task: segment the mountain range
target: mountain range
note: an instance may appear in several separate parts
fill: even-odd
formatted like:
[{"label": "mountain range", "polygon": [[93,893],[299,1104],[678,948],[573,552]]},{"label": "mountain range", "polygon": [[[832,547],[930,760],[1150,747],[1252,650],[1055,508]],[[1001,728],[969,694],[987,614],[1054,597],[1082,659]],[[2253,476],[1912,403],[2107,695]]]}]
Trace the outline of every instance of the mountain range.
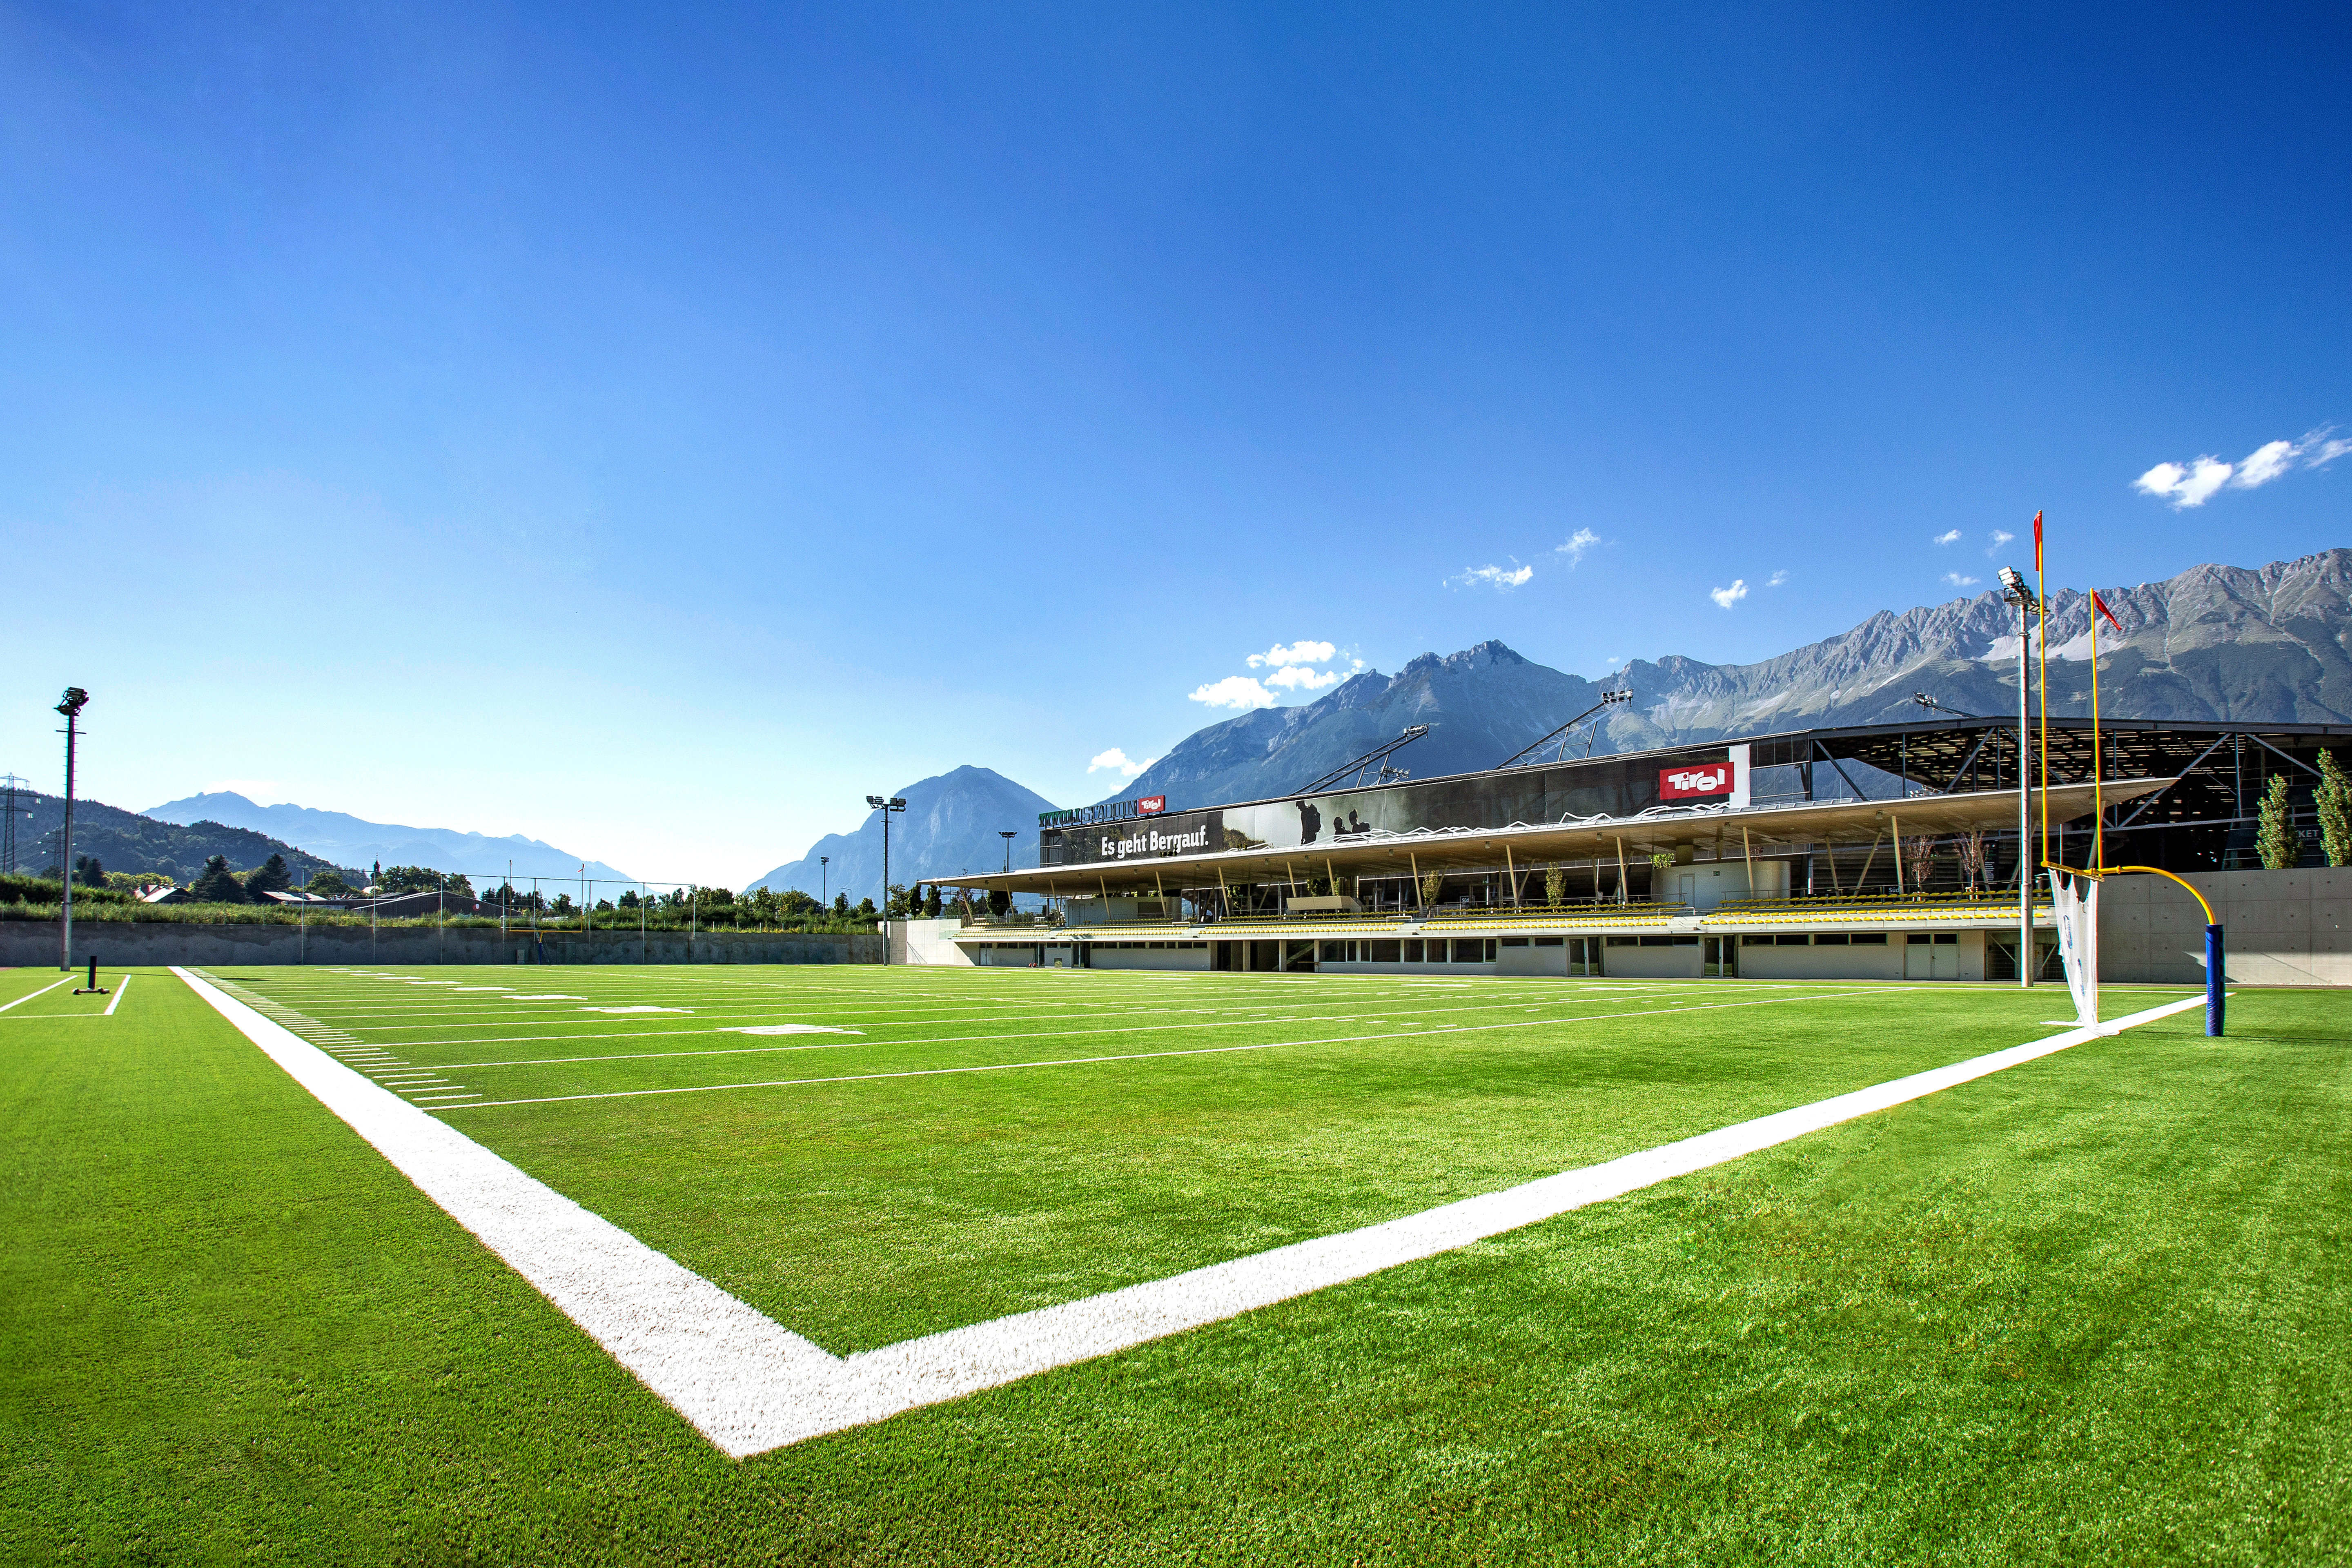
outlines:
[{"label": "mountain range", "polygon": [[[1631,700],[1606,713],[1591,749],[1600,754],[1803,729],[1889,722],[1919,717],[1917,691],[1963,713],[2011,714],[2017,708],[2018,613],[1994,592],[1900,613],[1882,612],[1849,631],[1754,665],[1715,665],[1678,656],[1633,661],[1603,683],[1549,668],[1493,640],[1446,657],[1424,653],[1392,678],[1367,670],[1307,705],[1258,710],[1193,732],[1120,792],[1118,798],[1165,794],[1171,809],[1287,794],[1417,723],[1431,731],[1391,759],[1420,778],[1488,768],[1598,702],[1604,689],[1631,690]],[[2352,717],[2352,551],[2336,549],[2253,570],[2202,564],[2160,583],[2099,590],[2117,625],[2102,624],[2100,697],[2105,714],[2142,719],[2344,721]],[[2050,712],[2088,713],[2091,606],[2088,595],[2057,590],[2049,602]]]},{"label": "mountain range", "polygon": [[[92,857],[109,872],[159,873],[184,886],[197,879],[209,857],[222,856],[231,870],[241,873],[262,866],[273,853],[283,856],[298,886],[320,871],[335,868],[350,879],[359,874],[348,867],[250,828],[202,820],[188,824],[166,822],[86,798],[75,800],[72,858]],[[63,813],[63,797],[20,790],[16,795],[17,868],[35,874],[56,870]]]},{"label": "mountain range", "polygon": [[[491,887],[505,878],[510,861],[515,878],[579,879],[583,858],[521,835],[493,838],[478,833],[374,823],[346,814],[289,804],[263,806],[233,791],[198,794],[148,809],[144,816],[169,823],[213,822],[270,836],[338,865],[367,869],[375,865],[408,865],[467,875],[477,888]],[[630,881],[628,875],[600,861],[588,860],[585,875],[599,880]]]},{"label": "mountain range", "polygon": [[[903,884],[923,876],[994,869],[1003,866],[1008,847],[1002,830],[1015,830],[1010,851],[1014,867],[1037,863],[1037,814],[1055,809],[1054,803],[990,769],[968,765],[908,785],[899,793],[908,805],[890,825],[890,879]],[[775,868],[751,886],[782,890],[796,889],[819,898],[845,892],[853,903],[870,897],[879,905],[883,896],[882,816],[877,810],[853,834],[825,836],[798,859]]]}]

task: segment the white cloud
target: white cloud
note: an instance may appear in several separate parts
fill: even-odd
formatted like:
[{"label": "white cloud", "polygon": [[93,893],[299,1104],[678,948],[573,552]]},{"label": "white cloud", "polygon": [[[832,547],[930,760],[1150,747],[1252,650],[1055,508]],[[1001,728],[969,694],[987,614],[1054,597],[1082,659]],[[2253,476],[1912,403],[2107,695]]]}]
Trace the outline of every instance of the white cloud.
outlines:
[{"label": "white cloud", "polygon": [[1227,708],[1244,710],[1271,706],[1276,702],[1275,695],[1255,679],[1244,676],[1230,676],[1219,681],[1202,685],[1189,695],[1189,700],[1201,702],[1211,708]]},{"label": "white cloud", "polygon": [[1139,761],[1129,760],[1120,748],[1113,747],[1095,756],[1090,762],[1087,771],[1090,773],[1104,769],[1113,769],[1130,778],[1137,776],[1150,767],[1156,758],[1149,758]]},{"label": "white cloud", "polygon": [[1958,589],[1976,585],[1979,579],[1954,572],[1945,574],[1943,580],[1948,584]]},{"label": "white cloud", "polygon": [[1251,654],[1244,661],[1249,668],[1273,667],[1276,668],[1329,661],[1337,651],[1332,642],[1301,639],[1287,647],[1277,643],[1264,654]]},{"label": "white cloud", "polygon": [[1313,690],[1339,683],[1342,677],[1339,671],[1319,671],[1299,666],[1293,666],[1277,670],[1266,678],[1266,685],[1291,689]]},{"label": "white cloud", "polygon": [[1727,610],[1747,595],[1749,590],[1744,579],[1735,579],[1734,583],[1727,587],[1711,589],[1708,595],[1719,607]]},{"label": "white cloud", "polygon": [[1492,586],[1501,590],[1521,586],[1532,578],[1532,566],[1520,565],[1512,570],[1490,564],[1467,570],[1447,582],[1464,586]]},{"label": "white cloud", "polygon": [[2222,487],[2248,490],[2273,482],[2297,468],[2321,468],[2352,451],[2352,439],[2334,437],[2334,426],[2324,426],[2306,433],[2300,440],[2276,439],[2264,443],[2235,465],[2208,454],[2188,463],[2164,462],[2155,465],[2132,482],[2142,494],[2169,500],[2176,510],[2200,507]]},{"label": "white cloud", "polygon": [[1568,555],[1571,569],[1579,563],[1585,553],[1601,542],[1600,536],[1589,528],[1580,528],[1562,543],[1555,548],[1555,552]]},{"label": "white cloud", "polygon": [[2190,468],[2186,477],[2176,484],[2176,506],[2182,508],[2200,506],[2227,481],[2232,471],[2231,465],[2210,457],[2200,457]]},{"label": "white cloud", "polygon": [[2294,443],[2282,439],[2271,441],[2259,447],[2241,462],[2231,480],[2232,488],[2252,489],[2278,479],[2291,467],[2297,449]]},{"label": "white cloud", "polygon": [[1932,542],[1939,546],[1949,545],[1958,541],[1962,536],[1960,530],[1954,529],[1936,537]]},{"label": "white cloud", "polygon": [[1764,585],[1768,588],[1775,588],[1785,584],[1790,579],[1790,573],[1783,569],[1773,572]]},{"label": "white cloud", "polygon": [[1997,549],[2013,541],[2017,535],[2006,531],[1995,530],[1990,536],[1993,548]]}]

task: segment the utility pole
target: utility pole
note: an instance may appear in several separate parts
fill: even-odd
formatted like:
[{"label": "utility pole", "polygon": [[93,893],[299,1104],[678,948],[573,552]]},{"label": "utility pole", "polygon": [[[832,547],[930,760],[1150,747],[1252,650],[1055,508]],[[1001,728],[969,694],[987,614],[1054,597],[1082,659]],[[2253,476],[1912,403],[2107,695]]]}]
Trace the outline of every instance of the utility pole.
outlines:
[{"label": "utility pole", "polygon": [[2033,950],[2031,910],[2034,877],[2031,842],[2031,756],[2029,641],[2032,618],[2039,605],[2034,593],[2013,568],[2003,566],[1999,572],[2005,601],[2017,605],[2019,631],[2020,716],[2019,722],[2019,830],[2018,851],[2020,912],[2019,981],[2021,988],[2032,987]]},{"label": "utility pole", "polygon": [[71,971],[73,872],[71,852],[78,717],[89,700],[84,689],[68,688],[55,710],[68,718],[64,801],[60,848],[60,865],[63,875],[63,892],[61,907],[61,970]]}]

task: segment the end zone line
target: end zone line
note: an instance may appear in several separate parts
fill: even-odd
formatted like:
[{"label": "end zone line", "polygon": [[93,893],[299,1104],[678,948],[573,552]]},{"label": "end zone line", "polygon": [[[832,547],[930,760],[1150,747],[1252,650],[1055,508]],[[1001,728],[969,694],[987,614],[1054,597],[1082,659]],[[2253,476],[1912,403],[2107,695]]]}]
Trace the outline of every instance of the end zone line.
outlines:
[{"label": "end zone line", "polygon": [[406,1103],[185,968],[173,972],[724,1453],[739,1459],[1110,1353],[1445,1252],[1783,1142],[2202,1005],[2200,995],[1400,1218],[1048,1308],[836,1358],[523,1173],[437,1118]]},{"label": "end zone line", "polygon": [[114,994],[101,1016],[111,1016],[118,1006],[132,975],[126,973],[120,978]]},{"label": "end zone line", "polygon": [[530,1176],[440,1120],[395,1096],[189,970],[173,965],[176,975],[457,1221],[715,1445],[732,1454],[755,1438],[758,1386],[834,1373],[838,1359]]}]

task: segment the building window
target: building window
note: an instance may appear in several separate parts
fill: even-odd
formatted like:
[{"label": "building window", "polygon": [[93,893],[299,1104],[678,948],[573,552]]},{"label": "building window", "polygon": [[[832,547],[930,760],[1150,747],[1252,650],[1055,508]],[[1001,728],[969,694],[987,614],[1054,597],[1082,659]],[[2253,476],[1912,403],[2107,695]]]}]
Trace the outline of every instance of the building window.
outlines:
[{"label": "building window", "polygon": [[1371,955],[1370,961],[1377,963],[1400,963],[1401,942],[1393,940],[1376,940],[1369,944]]}]

